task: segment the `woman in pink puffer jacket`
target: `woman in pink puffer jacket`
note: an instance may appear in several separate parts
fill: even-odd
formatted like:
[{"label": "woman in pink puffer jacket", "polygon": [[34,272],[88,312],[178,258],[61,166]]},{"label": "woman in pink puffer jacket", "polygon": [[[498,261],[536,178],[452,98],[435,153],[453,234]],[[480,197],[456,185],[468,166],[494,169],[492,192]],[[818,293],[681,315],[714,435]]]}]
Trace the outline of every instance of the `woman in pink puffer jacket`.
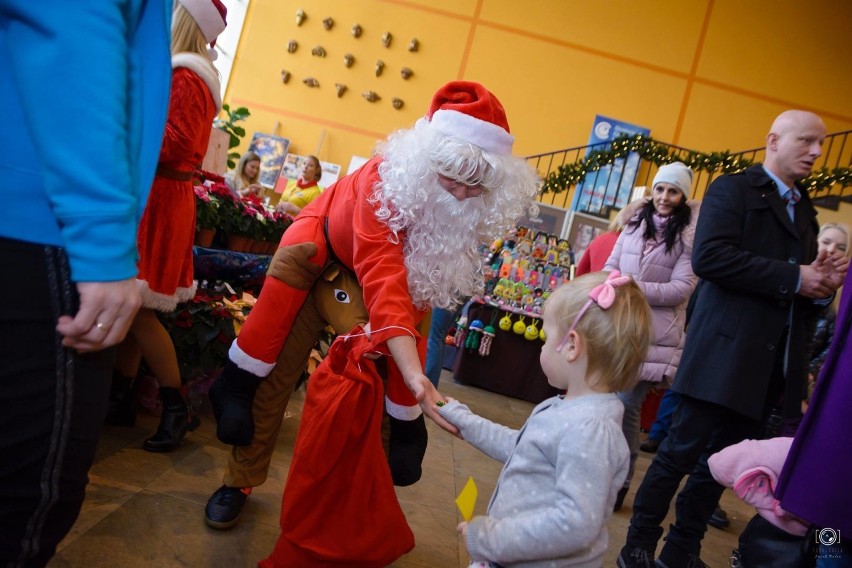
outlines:
[{"label": "woman in pink puffer jacket", "polygon": [[653,181],[651,199],[641,207],[622,232],[605,266],[604,271],[620,270],[624,274],[632,276],[644,293],[652,309],[654,337],[634,388],[618,394],[624,405],[623,431],[630,450],[630,468],[624,487],[619,491],[614,510],[619,510],[629,488],[638,454],[641,407],[648,391],[657,385],[668,386],[675,375],[684,343],[686,306],[697,280],[691,268],[692,245],[699,207],[697,202],[690,200],[693,171],[679,161],[660,167]]}]

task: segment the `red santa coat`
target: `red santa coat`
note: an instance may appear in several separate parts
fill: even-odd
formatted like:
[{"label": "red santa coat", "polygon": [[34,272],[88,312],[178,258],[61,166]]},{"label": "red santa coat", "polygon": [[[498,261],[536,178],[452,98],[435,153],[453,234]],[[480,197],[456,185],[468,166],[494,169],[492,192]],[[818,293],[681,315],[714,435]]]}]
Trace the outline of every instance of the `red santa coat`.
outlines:
[{"label": "red santa coat", "polygon": [[[377,349],[387,352],[385,342],[392,337],[409,335],[415,338],[422,363],[425,359],[425,345],[415,328],[426,313],[415,307],[409,294],[403,247],[405,235],[401,234],[392,241],[389,228],[375,217],[376,205],[367,202],[380,178],[378,172],[379,158],[374,158],[353,174],[346,176],[330,187],[304,209],[282,237],[280,248],[315,242],[318,251],[306,260],[315,268],[304,272],[318,275],[329,260],[335,258],[355,274],[362,289],[370,320],[372,345]],[[264,377],[272,368],[287,338],[287,334],[313,283],[308,275],[299,285],[272,278],[267,279],[257,303],[241,329],[237,342],[238,350],[230,356],[238,366]],[[388,412],[398,419],[414,419],[420,412],[417,401],[404,384],[397,368],[389,360],[388,371]]]},{"label": "red santa coat", "polygon": [[[396,500],[391,477],[381,444],[381,387],[372,362],[360,359],[364,350],[387,352],[386,340],[403,334],[415,337],[422,364],[426,346],[415,329],[425,313],[414,306],[409,292],[404,260],[404,233],[393,239],[389,228],[375,217],[375,206],[368,201],[380,179],[378,172],[379,158],[374,158],[354,173],[341,179],[305,208],[284,235],[279,248],[291,247],[294,252],[281,278],[267,278],[259,298],[244,326],[230,355],[237,365],[262,377],[272,369],[299,309],[325,266],[333,258],[353,272],[361,287],[371,326],[371,342],[357,332],[346,344],[339,337],[327,358],[313,376],[282,503],[281,534],[272,555],[259,564],[264,567],[335,566],[384,566],[413,547],[413,537]],[[400,372],[389,357],[387,368],[387,411],[396,418],[410,420],[420,415],[419,403],[405,385]],[[305,245],[316,248],[314,255],[305,252]],[[363,524],[365,513],[372,521]]]}]

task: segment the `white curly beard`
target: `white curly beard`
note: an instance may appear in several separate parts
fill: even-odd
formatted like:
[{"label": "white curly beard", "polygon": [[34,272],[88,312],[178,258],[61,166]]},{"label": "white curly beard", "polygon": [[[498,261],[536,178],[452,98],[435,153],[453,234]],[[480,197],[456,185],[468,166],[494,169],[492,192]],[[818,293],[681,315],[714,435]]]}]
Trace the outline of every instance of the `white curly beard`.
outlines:
[{"label": "white curly beard", "polygon": [[416,222],[407,228],[404,245],[409,288],[412,298],[417,305],[430,305],[434,307],[451,308],[463,298],[479,292],[482,287],[481,258],[478,248],[480,243],[477,228],[482,219],[485,205],[483,199],[475,198],[459,201],[439,185],[436,178],[430,181],[426,200],[420,204]]},{"label": "white curly beard", "polygon": [[[384,158],[378,169],[382,180],[377,186],[371,200],[377,204],[376,216],[392,230],[392,239],[403,237],[409,292],[417,307],[452,308],[465,298],[481,291],[483,286],[479,246],[505,234],[522,214],[532,207],[539,179],[522,159],[509,156],[495,156],[467,143],[437,135],[425,121],[419,121],[414,129],[395,132],[379,152]],[[480,172],[478,179],[487,190],[482,196],[459,201],[438,184],[437,171],[458,179],[468,179],[470,172]]]}]

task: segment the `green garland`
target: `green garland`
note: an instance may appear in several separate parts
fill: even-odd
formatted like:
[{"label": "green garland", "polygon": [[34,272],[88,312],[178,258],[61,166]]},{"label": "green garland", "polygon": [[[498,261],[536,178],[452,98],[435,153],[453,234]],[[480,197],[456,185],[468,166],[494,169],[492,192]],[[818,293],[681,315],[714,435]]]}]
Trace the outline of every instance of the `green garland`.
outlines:
[{"label": "green garland", "polygon": [[[583,181],[586,175],[596,171],[633,152],[638,153],[641,158],[658,166],[680,160],[696,172],[721,173],[727,174],[739,172],[752,165],[752,161],[739,155],[733,155],[728,151],[708,153],[689,151],[685,155],[681,155],[669,145],[660,143],[650,137],[642,135],[624,136],[617,137],[607,149],[591,151],[583,160],[561,166],[545,178],[542,187],[542,194],[552,193],[558,194]],[[852,183],[852,167],[830,169],[823,168],[813,173],[801,183],[811,192],[827,189],[836,183],[843,187]]]}]

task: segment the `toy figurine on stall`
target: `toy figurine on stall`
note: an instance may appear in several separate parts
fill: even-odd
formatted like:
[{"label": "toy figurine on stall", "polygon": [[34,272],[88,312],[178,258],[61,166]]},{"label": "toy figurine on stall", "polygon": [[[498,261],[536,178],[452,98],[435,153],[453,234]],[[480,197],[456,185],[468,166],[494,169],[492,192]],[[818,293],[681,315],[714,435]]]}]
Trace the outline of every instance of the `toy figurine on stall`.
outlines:
[{"label": "toy figurine on stall", "polygon": [[521,226],[517,228],[515,232],[518,238],[519,239],[528,237],[529,231],[531,230],[527,227]]},{"label": "toy figurine on stall", "polygon": [[464,345],[467,333],[467,316],[461,316],[458,321],[456,327],[456,331],[454,339],[454,343],[457,348],[460,348]]},{"label": "toy figurine on stall", "polygon": [[524,280],[525,271],[522,266],[523,260],[516,257],[512,264],[511,279],[512,280],[519,283]]},{"label": "toy figurine on stall", "polygon": [[539,283],[541,276],[538,266],[536,269],[529,272],[527,282],[531,287],[535,288]]},{"label": "toy figurine on stall", "polygon": [[554,246],[548,248],[545,257],[545,262],[553,265],[557,265],[559,261],[559,253],[556,247]]},{"label": "toy figurine on stall", "polygon": [[545,262],[552,264],[557,264],[559,256],[559,252],[557,248],[557,239],[555,235],[548,235],[547,246],[545,253]]},{"label": "toy figurine on stall", "polygon": [[513,257],[511,253],[508,249],[504,249],[501,253],[501,263],[498,274],[498,278],[509,278],[511,274],[512,268]]},{"label": "toy figurine on stall", "polygon": [[510,315],[506,312],[505,315],[500,319],[498,324],[500,329],[504,331],[509,331],[512,327],[512,321]]},{"label": "toy figurine on stall", "polygon": [[533,259],[539,260],[543,259],[546,253],[547,245],[547,235],[543,232],[538,232],[535,238],[531,255]]},{"label": "toy figurine on stall", "polygon": [[559,260],[558,264],[564,267],[568,267],[572,264],[574,264],[574,254],[571,249],[569,241],[565,239],[560,239],[558,242]]},{"label": "toy figurine on stall", "polygon": [[524,316],[520,316],[519,320],[514,323],[512,329],[513,332],[518,335],[524,335],[527,327]]},{"label": "toy figurine on stall", "polygon": [[516,282],[513,289],[511,301],[511,306],[516,309],[519,309],[522,305],[522,299],[525,292],[525,287],[521,282]]},{"label": "toy figurine on stall", "polygon": [[504,278],[500,278],[495,285],[492,292],[491,296],[493,301],[505,299],[507,292],[507,287],[508,281]]},{"label": "toy figurine on stall", "polygon": [[539,338],[539,330],[536,324],[537,320],[534,319],[526,328],[524,334],[525,339],[530,340],[528,341],[533,341]]},{"label": "toy figurine on stall", "polygon": [[556,275],[551,275],[549,279],[549,283],[548,288],[549,291],[555,290],[559,283],[558,278]]},{"label": "toy figurine on stall", "polygon": [[534,304],[535,298],[534,294],[530,293],[526,293],[522,298],[522,303],[524,311],[528,312],[532,312]]},{"label": "toy figurine on stall", "polygon": [[493,339],[496,335],[496,331],[493,325],[487,325],[483,330],[482,334],[483,336],[480,344],[479,351],[480,356],[486,356],[490,355],[490,350]]},{"label": "toy figurine on stall", "polygon": [[494,294],[493,290],[496,286],[497,280],[497,275],[491,267],[487,266],[483,268],[483,276],[484,288],[482,294],[487,303]]},{"label": "toy figurine on stall", "polygon": [[470,324],[464,344],[465,348],[473,351],[478,350],[480,345],[481,335],[484,329],[484,324],[481,320],[475,319]]},{"label": "toy figurine on stall", "polygon": [[444,340],[444,344],[450,346],[455,346],[455,335],[457,330],[455,326],[451,326],[448,330]]},{"label": "toy figurine on stall", "polygon": [[516,255],[521,256],[527,257],[531,254],[532,250],[532,242],[526,237],[520,237],[514,251]]},{"label": "toy figurine on stall", "polygon": [[492,266],[496,271],[499,267],[500,263],[500,255],[504,247],[504,242],[502,238],[498,238],[489,246],[487,258],[488,258],[486,264]]},{"label": "toy figurine on stall", "polygon": [[517,234],[517,230],[513,229],[509,231],[509,232],[505,240],[503,245],[504,249],[508,249],[509,251],[513,251],[516,245],[518,238]]}]

